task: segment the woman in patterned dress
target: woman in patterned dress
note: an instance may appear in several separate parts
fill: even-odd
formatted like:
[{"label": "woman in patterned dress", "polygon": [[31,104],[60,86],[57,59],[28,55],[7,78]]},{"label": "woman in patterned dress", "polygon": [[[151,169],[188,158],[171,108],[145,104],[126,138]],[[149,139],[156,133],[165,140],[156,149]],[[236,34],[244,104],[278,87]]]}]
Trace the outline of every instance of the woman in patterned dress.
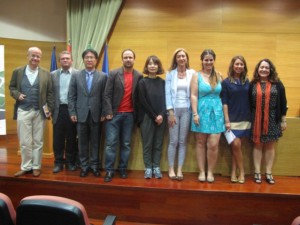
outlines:
[{"label": "woman in patterned dress", "polygon": [[[251,120],[251,115],[250,110],[248,93],[249,89],[249,81],[247,77],[247,73],[248,71],[246,62],[243,56],[236,56],[232,58],[229,68],[228,76],[222,83],[222,94],[221,92],[225,122],[225,126],[227,130],[231,130],[236,137],[230,145],[231,146],[232,156],[231,182],[235,183],[239,183],[243,184],[245,181],[245,176],[243,160],[242,147],[242,143],[243,137],[250,138]],[[237,178],[237,168],[240,171]]]},{"label": "woman in patterned dress", "polygon": [[261,183],[261,164],[263,156],[263,150],[266,164],[266,181],[270,184],[275,184],[275,181],[272,175],[272,168],[275,156],[275,143],[282,135],[282,131],[286,130],[286,121],[287,103],[284,86],[281,81],[280,81],[274,65],[269,59],[262,59],[256,66],[253,78],[250,84],[249,93],[252,115],[252,132],[251,137],[254,143],[253,155],[255,172],[254,177],[254,181],[257,183]]},{"label": "woman in patterned dress", "polygon": [[[216,57],[214,51],[210,49],[206,49],[201,53],[202,70],[194,74],[191,81],[191,102],[193,117],[191,126],[191,130],[196,133],[196,141],[197,161],[200,172],[198,178],[199,181],[203,182],[207,180],[210,183],[214,181],[213,171],[217,161],[218,151],[218,146],[221,133],[225,130],[224,119],[220,94],[222,88],[221,85],[222,78],[220,73],[215,70],[214,64]],[[207,157],[207,178],[205,174],[205,163]]]}]

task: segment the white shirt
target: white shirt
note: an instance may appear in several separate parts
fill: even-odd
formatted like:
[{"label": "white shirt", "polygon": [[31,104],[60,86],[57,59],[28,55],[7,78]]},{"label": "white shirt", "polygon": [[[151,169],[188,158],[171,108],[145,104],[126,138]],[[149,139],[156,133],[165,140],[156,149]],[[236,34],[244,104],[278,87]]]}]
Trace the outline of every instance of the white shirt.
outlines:
[{"label": "white shirt", "polygon": [[27,77],[31,85],[33,85],[38,75],[38,66],[35,70],[29,69],[31,68],[27,65],[25,70],[25,74]]}]

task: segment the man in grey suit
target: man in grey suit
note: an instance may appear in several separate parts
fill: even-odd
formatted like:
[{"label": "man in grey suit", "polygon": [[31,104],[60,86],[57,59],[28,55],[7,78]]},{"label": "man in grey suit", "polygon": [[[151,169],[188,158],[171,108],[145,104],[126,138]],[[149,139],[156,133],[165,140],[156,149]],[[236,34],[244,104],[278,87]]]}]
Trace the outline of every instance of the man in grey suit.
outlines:
[{"label": "man in grey suit", "polygon": [[85,67],[86,68],[74,74],[71,78],[69,90],[68,103],[69,113],[72,121],[77,124],[77,128],[79,153],[79,157],[81,169],[80,176],[82,177],[86,177],[91,169],[95,177],[100,176],[99,167],[100,160],[99,159],[100,128],[100,122],[106,118],[103,115],[102,104],[103,94],[105,87],[107,77],[106,74],[96,70],[96,66],[98,57],[98,53],[92,49],[87,49],[82,53],[82,57]]},{"label": "man in grey suit", "polygon": [[21,170],[14,174],[15,178],[26,174],[32,172],[34,177],[38,177],[41,173],[41,168],[44,134],[45,118],[49,119],[51,115],[51,111],[53,107],[53,93],[51,77],[49,72],[39,67],[39,65],[42,55],[42,51],[36,47],[29,47],[27,55],[28,65],[18,68],[13,71],[12,77],[9,86],[11,96],[16,100],[14,115],[14,119],[17,119],[17,130],[18,134],[22,160],[21,165]]},{"label": "man in grey suit", "polygon": [[105,164],[106,174],[104,180],[106,182],[110,182],[114,175],[114,166],[116,158],[117,146],[120,142],[120,154],[118,168],[121,178],[126,179],[127,177],[127,167],[131,149],[131,137],[132,131],[136,117],[136,90],[138,82],[142,77],[141,73],[133,69],[135,58],[135,53],[130,49],[125,49],[121,55],[123,66],[110,72],[108,78],[104,98],[104,114],[106,117],[106,128],[105,126],[106,135]]},{"label": "man in grey suit", "polygon": [[71,53],[67,51],[64,51],[59,54],[59,61],[62,67],[52,72],[51,72],[53,84],[54,96],[55,94],[54,103],[54,108],[52,113],[53,131],[53,148],[55,160],[54,161],[54,166],[53,173],[57,173],[61,171],[65,164],[67,170],[71,171],[75,171],[76,167],[75,163],[77,151],[76,134],[76,124],[70,118],[68,108],[68,99],[69,85],[71,78],[78,70],[72,68],[72,58]]}]

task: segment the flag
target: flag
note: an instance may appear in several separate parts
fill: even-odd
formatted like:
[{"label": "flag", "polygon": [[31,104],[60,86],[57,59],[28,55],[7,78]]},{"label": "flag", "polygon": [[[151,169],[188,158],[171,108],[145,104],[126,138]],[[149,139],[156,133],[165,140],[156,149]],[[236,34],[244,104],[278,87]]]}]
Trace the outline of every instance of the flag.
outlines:
[{"label": "flag", "polygon": [[53,46],[51,59],[50,72],[51,72],[57,69],[56,54],[56,48],[57,47]]},{"label": "flag", "polygon": [[67,50],[68,52],[72,53],[72,49],[71,40],[68,41]]},{"label": "flag", "polygon": [[109,74],[109,70],[108,55],[108,46],[106,42],[104,49],[103,59],[102,68],[102,72],[106,73],[107,75]]}]

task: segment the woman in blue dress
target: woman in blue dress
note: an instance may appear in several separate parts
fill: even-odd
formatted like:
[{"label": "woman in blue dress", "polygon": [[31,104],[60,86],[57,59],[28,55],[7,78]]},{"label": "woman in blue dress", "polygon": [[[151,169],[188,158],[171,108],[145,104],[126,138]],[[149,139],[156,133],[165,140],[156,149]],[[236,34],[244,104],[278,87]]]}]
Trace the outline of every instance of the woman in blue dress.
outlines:
[{"label": "woman in blue dress", "polygon": [[[249,81],[247,77],[247,73],[248,71],[247,67],[246,62],[243,56],[236,56],[232,58],[229,68],[228,76],[222,83],[222,92],[221,94],[222,98],[223,108],[225,119],[225,124],[226,130],[231,130],[236,137],[230,145],[232,152],[232,163],[231,178],[231,182],[235,183],[239,183],[243,184],[245,181],[245,176],[243,160],[242,149],[242,137],[249,137],[251,128],[251,116],[248,93],[249,89]],[[237,178],[237,168],[239,171],[239,175]]]},{"label": "woman in blue dress", "polygon": [[[214,51],[210,49],[205,49],[200,56],[202,63],[202,70],[193,75],[191,83],[191,107],[192,105],[193,118],[190,130],[196,133],[196,149],[198,166],[200,171],[198,178],[198,180],[202,182],[207,181],[211,183],[214,181],[213,171],[217,161],[218,151],[218,146],[221,133],[225,131],[224,118],[220,94],[222,89],[221,84],[222,78],[220,73],[215,70],[214,64],[216,57]],[[205,163],[207,157],[207,178],[205,172]]]}]

